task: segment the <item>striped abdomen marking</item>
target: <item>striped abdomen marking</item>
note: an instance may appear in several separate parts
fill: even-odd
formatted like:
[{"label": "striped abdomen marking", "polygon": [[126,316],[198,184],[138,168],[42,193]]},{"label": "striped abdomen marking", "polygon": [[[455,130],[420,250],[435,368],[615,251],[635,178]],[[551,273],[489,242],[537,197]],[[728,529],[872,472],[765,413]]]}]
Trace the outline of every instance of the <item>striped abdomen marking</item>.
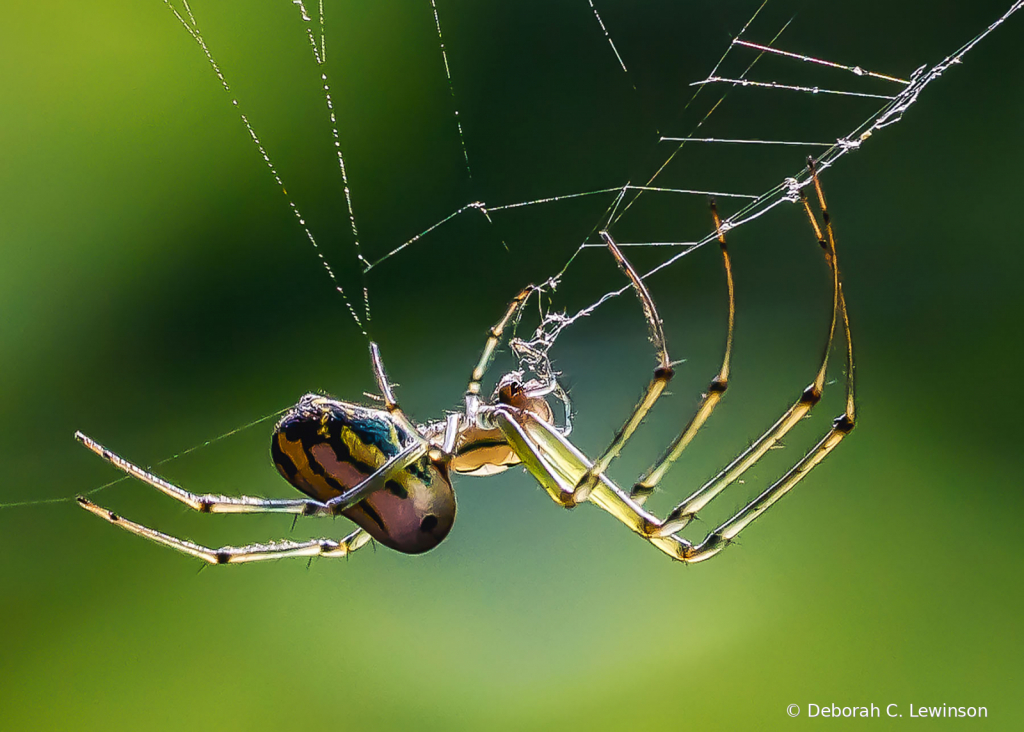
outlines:
[{"label": "striped abdomen marking", "polygon": [[[338,401],[309,393],[279,422],[272,437],[271,454],[277,469],[296,489],[317,500],[326,501],[356,486],[413,441],[392,419],[387,412]],[[447,473],[425,458],[390,477],[383,489],[376,491],[343,513],[385,546],[407,553],[420,553],[432,548],[445,538],[454,521],[456,510],[455,498]]]}]

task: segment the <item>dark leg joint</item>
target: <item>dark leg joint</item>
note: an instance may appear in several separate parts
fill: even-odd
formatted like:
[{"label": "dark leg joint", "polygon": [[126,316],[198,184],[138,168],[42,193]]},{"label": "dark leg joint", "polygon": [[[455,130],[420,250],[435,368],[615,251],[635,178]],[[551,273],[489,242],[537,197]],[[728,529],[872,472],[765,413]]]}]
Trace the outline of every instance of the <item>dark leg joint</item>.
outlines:
[{"label": "dark leg joint", "polygon": [[647,497],[653,494],[654,488],[638,483],[631,488],[630,495],[632,498],[641,497]]},{"label": "dark leg joint", "polygon": [[710,384],[708,389],[709,393],[724,394],[728,386],[727,380],[716,377]]},{"label": "dark leg joint", "polygon": [[221,550],[216,553],[216,559],[218,564],[225,564],[229,562],[230,556],[228,552]]},{"label": "dark leg joint", "polygon": [[732,542],[726,539],[721,535],[717,533],[712,533],[702,542],[700,548],[710,553],[716,553]]},{"label": "dark leg joint", "polygon": [[669,366],[660,366],[654,370],[654,378],[659,381],[670,381],[674,375],[674,369]]},{"label": "dark leg joint", "polygon": [[836,431],[843,434],[847,434],[851,432],[856,424],[854,422],[848,415],[844,414],[833,422],[833,426]]},{"label": "dark leg joint", "polygon": [[821,390],[817,388],[813,383],[805,389],[801,397],[801,403],[812,406],[818,403],[821,398]]}]

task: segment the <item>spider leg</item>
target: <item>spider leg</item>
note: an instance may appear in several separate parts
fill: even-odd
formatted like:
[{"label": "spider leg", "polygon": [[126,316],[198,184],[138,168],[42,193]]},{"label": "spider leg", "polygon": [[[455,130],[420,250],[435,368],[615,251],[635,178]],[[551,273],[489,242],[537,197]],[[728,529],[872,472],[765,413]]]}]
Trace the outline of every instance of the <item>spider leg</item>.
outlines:
[{"label": "spider leg", "polygon": [[[712,557],[724,548],[747,526],[760,516],[786,494],[816,466],[852,431],[855,425],[855,393],[853,352],[849,321],[845,300],[840,283],[839,294],[839,305],[847,345],[846,352],[847,367],[846,386],[846,412],[834,420],[832,427],[818,443],[780,479],[727,521],[708,534],[702,542],[689,550],[687,561],[696,562]],[[834,256],[834,238],[823,195],[815,174],[814,181],[827,231],[828,243]],[[815,229],[820,231],[807,205],[807,210]]]},{"label": "spider leg", "polygon": [[[786,494],[831,452],[852,430],[855,424],[851,410],[834,420],[832,429],[803,458],[780,479],[731,518],[708,534],[700,544],[691,548],[685,560],[695,562],[710,558],[719,552],[747,526],[760,516]],[[848,396],[848,404],[852,404],[852,391]]]},{"label": "spider leg", "polygon": [[[685,527],[699,511],[757,462],[812,410],[821,398],[830,356],[838,324],[841,318],[848,347],[848,374],[852,374],[852,342],[835,253],[835,243],[817,176],[812,165],[810,169],[826,222],[827,237],[823,235],[805,196],[801,191],[802,204],[816,235],[832,274],[833,288],[833,306],[828,336],[819,368],[812,382],[786,412],[758,439],[713,478],[674,508],[658,532],[662,534],[674,533]],[[852,416],[853,384],[848,384],[848,410]]]},{"label": "spider leg", "polygon": [[485,344],[477,364],[473,370],[467,388],[465,397],[466,403],[466,418],[471,424],[479,411],[481,382],[492,361],[494,353],[500,341],[505,328],[529,297],[537,289],[532,285],[528,285],[513,298],[502,317],[488,330]]},{"label": "spider leg", "polygon": [[426,439],[401,409],[395,397],[393,388],[386,374],[379,348],[375,342],[370,342],[371,360],[376,381],[383,398],[385,407],[389,414],[419,443],[426,444]]},{"label": "spider leg", "polygon": [[708,419],[723,397],[728,385],[733,340],[735,316],[735,299],[733,273],[722,224],[715,203],[712,199],[710,206],[715,225],[726,276],[728,300],[728,324],[725,351],[719,372],[712,380],[697,409],[690,421],[672,443],[660,459],[633,487],[630,492],[630,497],[640,505],[654,492],[659,483]]},{"label": "spider leg", "polygon": [[[502,406],[488,412],[488,416],[499,428],[526,468],[557,503],[567,508],[575,507],[574,488],[580,480],[594,465],[574,445],[553,427],[527,411],[515,410]],[[603,474],[599,474],[587,500],[599,506],[651,543],[674,558],[685,561],[686,553],[692,549],[691,543],[676,535],[658,536],[653,532],[663,524],[659,519],[642,508]]]},{"label": "spider leg", "polygon": [[[342,495],[332,499],[327,504],[335,514],[349,507],[367,494],[384,486],[385,478],[411,464],[425,455],[436,465],[447,465],[452,457],[459,426],[457,415],[451,416],[446,420],[440,445],[433,444],[419,428],[409,420],[397,402],[392,386],[386,374],[378,345],[374,342],[370,342],[370,350],[374,374],[388,412],[415,440],[414,444],[395,457],[359,485]],[[372,487],[367,484],[376,479],[378,475],[383,475],[378,484]]]},{"label": "spider leg", "polygon": [[805,196],[801,198],[805,211],[820,244],[830,252],[832,264],[835,274],[846,348],[847,371],[846,376],[846,411],[844,417],[848,419],[852,425],[855,421],[856,406],[855,401],[855,384],[854,373],[855,369],[851,328],[841,279],[838,270],[834,232],[826,201],[816,170],[813,158],[809,158],[808,163],[819,207],[825,226],[827,241],[823,244],[821,230]]},{"label": "spider leg", "polygon": [[851,432],[855,425],[855,389],[853,347],[848,312],[836,261],[835,238],[823,191],[812,160],[809,160],[809,168],[825,228],[824,236],[806,197],[801,195],[802,205],[811,225],[831,264],[836,282],[836,295],[846,343],[846,411],[834,420],[832,428],[805,456],[778,481],[711,534],[702,544],[694,549],[695,554],[705,555],[714,547],[704,545],[719,543],[711,537],[718,536],[727,541],[731,539],[789,491],[795,485]]},{"label": "spider leg", "polygon": [[439,456],[433,455],[442,451],[422,438],[421,442],[409,445],[357,485],[344,493],[327,501],[323,513],[338,515],[370,494],[384,488],[387,482],[396,474],[402,471],[425,456],[429,456],[436,462],[444,462],[450,457],[450,453],[444,453]]},{"label": "spider leg", "polygon": [[76,499],[82,507],[112,524],[129,532],[212,564],[240,563],[292,557],[341,557],[349,554],[367,543],[371,538],[361,528],[339,541],[323,538],[302,542],[284,541],[265,544],[252,544],[238,547],[226,546],[216,549],[209,548],[171,536],[128,520],[91,502],[82,497]]},{"label": "spider leg", "polygon": [[309,515],[321,512],[326,508],[326,504],[312,499],[269,499],[250,496],[229,497],[220,495],[192,493],[170,483],[126,460],[80,432],[75,432],[75,438],[90,450],[122,471],[144,482],[195,510],[206,513],[280,513]]},{"label": "spider leg", "polygon": [[[381,489],[391,477],[428,453],[432,447],[426,442],[413,443],[360,483],[344,493],[326,502],[322,502],[311,499],[268,499],[250,496],[229,497],[220,495],[191,493],[152,474],[114,453],[80,432],[75,437],[92,451],[126,473],[139,479],[169,496],[202,513],[280,513],[304,515],[337,515],[375,491]],[[79,503],[90,510],[93,504],[80,498]]]},{"label": "spider leg", "polygon": [[[712,531],[696,546],[676,534],[661,531],[666,524],[645,510],[602,474],[588,499],[612,515],[634,532],[673,558],[686,563],[694,563],[711,558],[723,549],[745,528],[786,494],[832,451],[853,427],[853,420],[846,414],[834,421],[832,428],[821,441],[778,481],[726,522]],[[493,418],[526,467],[557,503],[566,507],[574,506],[572,486],[577,477],[585,475],[593,466],[582,453],[552,427],[525,411],[513,413],[503,407],[493,411]]]},{"label": "spider leg", "polygon": [[607,231],[601,231],[601,235],[620,268],[629,278],[640,301],[649,327],[651,340],[657,350],[658,364],[642,397],[613,439],[611,443],[578,480],[574,489],[574,501],[578,503],[586,500],[597,484],[599,476],[605,472],[612,461],[617,456],[661,395],[674,374],[669,357],[661,319],[650,293],[638,273],[621,251]]},{"label": "spider leg", "polygon": [[[834,290],[832,324],[824,358],[818,376],[802,397],[760,440],[711,482],[674,510],[656,534],[679,530],[680,518],[692,518],[694,505],[705,505],[711,499],[701,493],[709,486],[717,487],[716,483],[724,483],[718,490],[755,462],[765,451],[757,446],[762,441],[775,441],[796,423],[790,417],[796,410],[801,418],[818,401],[837,322],[841,321],[846,347],[846,411],[834,421],[832,427],[817,444],[780,479],[727,521],[709,533],[703,541],[689,551],[687,560],[695,562],[709,558],[719,552],[741,531],[785,495],[833,450],[855,427],[855,391],[853,345],[849,318],[836,257],[835,237],[825,198],[812,159],[809,169],[824,224],[824,234],[806,197],[801,191],[802,206],[832,271]],[[815,389],[817,394],[807,394]]]},{"label": "spider leg", "polygon": [[[706,496],[704,487],[695,495],[705,504],[767,451],[766,442],[773,444],[795,424],[820,398],[829,351],[840,319],[847,345],[846,412],[835,420],[826,435],[776,482],[727,521],[707,534],[699,544],[695,545],[677,535],[680,522],[675,513],[691,504],[684,502],[664,522],[647,512],[601,473],[588,499],[613,515],[633,531],[672,557],[688,564],[710,559],[723,549],[745,528],[785,495],[832,451],[853,429],[855,421],[854,364],[849,319],[836,261],[834,234],[824,197],[812,162],[810,169],[825,227],[824,236],[805,197],[804,208],[823,248],[833,274],[834,290],[832,324],[823,363],[815,380],[800,399],[773,427],[708,485],[716,487],[714,495]],[[557,431],[531,413],[501,406],[488,411],[488,417],[498,426],[525,466],[557,503],[567,507],[575,506],[573,486],[593,471],[594,464]],[[812,401],[807,392],[817,392]],[[682,526],[693,516],[690,512]]]}]

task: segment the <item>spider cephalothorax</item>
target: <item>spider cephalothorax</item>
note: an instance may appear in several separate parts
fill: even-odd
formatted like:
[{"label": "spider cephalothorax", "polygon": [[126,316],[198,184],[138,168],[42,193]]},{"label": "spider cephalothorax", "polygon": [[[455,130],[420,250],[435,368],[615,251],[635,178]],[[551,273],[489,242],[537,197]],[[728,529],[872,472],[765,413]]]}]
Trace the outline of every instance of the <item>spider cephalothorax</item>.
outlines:
[{"label": "spider cephalothorax", "polygon": [[[853,359],[849,325],[836,259],[834,238],[825,200],[812,163],[808,180],[816,192],[823,227],[803,194],[798,196],[832,272],[832,316],[823,358],[811,383],[775,424],[723,469],[661,519],[643,509],[643,504],[721,401],[728,383],[735,314],[732,269],[722,222],[711,204],[726,275],[729,323],[723,362],[693,416],[659,460],[625,493],[606,476],[606,471],[662,394],[673,372],[660,317],[643,280],[605,230],[600,234],[641,301],[659,361],[642,398],[609,445],[594,461],[569,442],[571,408],[544,352],[513,339],[512,348],[539,378],[524,381],[521,371],[502,376],[490,400],[480,398],[481,382],[504,332],[536,288],[526,287],[509,305],[501,319],[489,330],[482,354],[470,377],[463,410],[423,426],[413,425],[397,403],[375,343],[369,348],[383,408],[373,408],[308,394],[279,422],[272,439],[272,457],[279,471],[306,499],[271,499],[194,494],[173,485],[110,452],[80,432],[76,435],[86,446],[117,467],[199,511],[210,513],[278,513],[347,516],[361,528],[342,540],[322,539],[211,549],[149,529],[79,498],[81,505],[98,516],[133,533],[213,563],[235,563],[290,556],[344,556],[374,538],[399,552],[418,553],[431,549],[447,536],[455,520],[456,503],[449,474],[491,475],[521,463],[558,504],[569,508],[588,501],[605,509],[641,537],[676,559],[691,564],[711,557],[788,492],[848,434],[854,426]],[[700,510],[748,470],[806,416],[820,399],[836,330],[846,339],[847,410],[817,444],[781,478],[696,545],[678,535]],[[555,424],[548,396],[560,398],[565,407],[562,427]]]}]

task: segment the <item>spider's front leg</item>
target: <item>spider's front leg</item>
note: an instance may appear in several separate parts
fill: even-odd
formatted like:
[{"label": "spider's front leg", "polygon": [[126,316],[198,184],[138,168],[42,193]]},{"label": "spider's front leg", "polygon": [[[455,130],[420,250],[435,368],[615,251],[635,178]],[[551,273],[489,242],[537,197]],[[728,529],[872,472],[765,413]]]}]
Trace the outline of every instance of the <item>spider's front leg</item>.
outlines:
[{"label": "spider's front leg", "polygon": [[[824,224],[823,232],[805,194],[801,190],[800,201],[832,275],[832,310],[829,330],[820,364],[812,382],[786,412],[762,435],[718,474],[673,509],[658,532],[663,535],[680,531],[712,500],[753,466],[812,410],[821,399],[830,358],[837,331],[841,331],[846,345],[846,411],[835,422],[832,430],[788,473],[744,510],[751,509],[757,504],[766,508],[800,480],[808,469],[813,467],[853,429],[855,416],[854,365],[851,331],[836,254],[836,242],[826,202],[813,160],[809,160],[808,169]],[[758,504],[771,495],[775,497],[766,504]],[[717,529],[727,532],[725,524]]]},{"label": "spider's front leg", "polygon": [[[687,563],[699,562],[716,555],[742,531],[785,495],[832,451],[852,430],[855,424],[854,367],[851,330],[836,257],[835,238],[823,193],[812,161],[809,168],[824,226],[819,225],[806,197],[802,197],[803,206],[832,273],[833,287],[832,319],[822,361],[814,380],[801,397],[774,425],[715,478],[674,509],[664,522],[646,511],[604,476],[600,461],[591,461],[542,419],[526,410],[500,406],[489,411],[488,417],[497,425],[529,471],[561,506],[571,507],[578,502],[578,487],[586,483],[594,485],[588,499],[613,515],[635,532],[674,558]],[[841,330],[846,342],[846,411],[834,421],[828,433],[777,481],[727,521],[712,531],[696,546],[676,533],[686,525],[700,507],[705,505],[754,464],[811,410],[820,398],[836,330]],[[689,426],[659,465],[648,476],[657,475],[649,487],[643,480],[637,484],[641,489],[652,488],[689,439],[692,431]],[[731,349],[732,307],[730,275],[730,331],[722,374],[728,374],[728,356]],[[705,418],[714,404],[706,398],[697,416]],[[725,253],[721,224],[716,217],[716,228]]]},{"label": "spider's front leg", "polygon": [[[686,563],[696,563],[713,557],[723,549],[745,528],[785,495],[833,450],[853,427],[853,422],[846,415],[836,420],[831,430],[812,450],[778,481],[726,522],[707,534],[700,544],[695,545],[674,533],[661,531],[669,525],[647,512],[603,474],[588,499],[615,517],[633,531],[673,558]],[[568,507],[574,506],[573,487],[594,465],[570,442],[550,426],[528,412],[497,408],[490,414],[531,474],[559,504]]]},{"label": "spider's front leg", "polygon": [[[577,505],[575,487],[593,468],[594,464],[566,438],[551,426],[531,413],[502,406],[487,410],[486,417],[497,426],[529,472],[558,504],[569,509]],[[587,500],[603,508],[633,531],[674,558],[685,561],[687,553],[692,548],[689,542],[675,535],[661,536],[655,535],[662,523],[657,517],[642,508],[601,473]]]}]

